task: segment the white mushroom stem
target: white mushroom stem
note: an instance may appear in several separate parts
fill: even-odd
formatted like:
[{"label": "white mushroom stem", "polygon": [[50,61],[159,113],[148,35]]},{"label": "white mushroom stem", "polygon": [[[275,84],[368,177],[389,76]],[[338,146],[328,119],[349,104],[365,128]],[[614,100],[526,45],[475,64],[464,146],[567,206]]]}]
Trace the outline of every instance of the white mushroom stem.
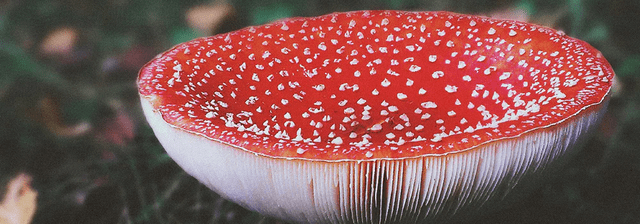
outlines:
[{"label": "white mushroom stem", "polygon": [[[462,152],[443,155],[428,155],[412,158],[364,161],[343,161],[339,162],[273,158],[257,154],[179,129],[167,124],[143,96],[142,105],[146,116],[156,135],[170,156],[191,175],[226,198],[254,211],[287,220],[303,223],[354,223],[411,222],[436,219],[447,219],[458,213],[474,212],[490,202],[503,200],[507,194],[517,188],[526,188],[531,181],[541,177],[542,171],[565,159],[558,159],[569,154],[571,148],[578,143],[600,118],[600,112],[606,107],[606,103],[593,106],[564,121],[549,127],[536,129],[516,137],[490,142]],[[409,220],[388,220],[403,217]]]}]

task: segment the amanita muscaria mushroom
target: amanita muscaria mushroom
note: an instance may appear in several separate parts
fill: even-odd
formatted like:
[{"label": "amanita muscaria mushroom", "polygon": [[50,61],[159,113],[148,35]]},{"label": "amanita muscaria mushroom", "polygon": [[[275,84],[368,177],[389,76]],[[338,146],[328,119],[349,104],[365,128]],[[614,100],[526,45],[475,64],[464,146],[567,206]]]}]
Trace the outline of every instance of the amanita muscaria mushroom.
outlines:
[{"label": "amanita muscaria mushroom", "polygon": [[170,156],[191,175],[225,197],[259,213],[297,222],[323,223],[416,221],[448,218],[456,214],[472,212],[502,199],[510,192],[539,178],[541,171],[563,159],[597,122],[605,107],[614,74],[611,67],[598,51],[586,43],[549,28],[520,22],[442,12],[358,11],[308,18],[294,18],[183,43],[156,57],[140,71],[138,84],[144,111],[151,126]]}]

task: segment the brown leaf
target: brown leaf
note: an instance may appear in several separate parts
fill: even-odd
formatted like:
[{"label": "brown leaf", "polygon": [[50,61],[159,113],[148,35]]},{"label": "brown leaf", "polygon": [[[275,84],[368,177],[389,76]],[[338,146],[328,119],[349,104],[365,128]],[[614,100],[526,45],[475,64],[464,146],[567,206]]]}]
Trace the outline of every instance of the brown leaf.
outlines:
[{"label": "brown leaf", "polygon": [[50,55],[67,55],[71,53],[77,41],[78,37],[78,33],[76,29],[69,27],[59,27],[49,32],[40,45],[40,49],[43,54]]},{"label": "brown leaf", "polygon": [[203,34],[207,35],[211,35],[221,24],[225,19],[233,14],[233,8],[230,4],[226,3],[219,3],[214,5],[202,5],[196,6],[190,9],[186,13],[186,21],[190,27],[199,31]]},{"label": "brown leaf", "polygon": [[19,174],[10,181],[7,187],[7,191],[3,201],[0,205],[0,224],[23,224],[30,223],[36,210],[37,204],[36,205],[38,193],[30,186],[31,180],[31,176],[24,174]]},{"label": "brown leaf", "polygon": [[38,110],[33,116],[38,120],[44,124],[47,129],[58,136],[65,137],[72,137],[81,135],[87,133],[91,128],[91,124],[87,122],[81,122],[77,124],[71,125],[63,124],[59,106],[51,97],[46,97],[39,101],[37,106]]}]

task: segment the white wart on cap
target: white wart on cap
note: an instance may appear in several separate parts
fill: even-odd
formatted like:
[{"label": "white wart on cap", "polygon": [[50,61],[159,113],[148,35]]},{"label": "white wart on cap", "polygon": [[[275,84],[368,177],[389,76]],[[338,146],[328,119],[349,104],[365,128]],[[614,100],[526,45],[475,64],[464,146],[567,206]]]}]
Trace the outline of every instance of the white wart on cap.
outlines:
[{"label": "white wart on cap", "polygon": [[545,168],[562,158],[596,123],[605,107],[614,72],[599,52],[586,43],[545,27],[519,22],[440,12],[358,11],[308,18],[296,18],[191,41],[174,47],[148,63],[140,72],[138,84],[142,103],[147,119],[170,156],[189,173],[221,195],[250,209],[286,220],[313,223],[409,222],[446,218],[471,211],[500,200],[513,189],[534,180]]}]

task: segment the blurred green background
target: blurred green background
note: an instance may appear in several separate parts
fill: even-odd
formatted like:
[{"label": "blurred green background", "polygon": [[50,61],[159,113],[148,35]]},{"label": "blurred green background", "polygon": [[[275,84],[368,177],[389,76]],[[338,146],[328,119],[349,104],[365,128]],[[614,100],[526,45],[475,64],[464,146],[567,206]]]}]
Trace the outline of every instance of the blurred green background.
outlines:
[{"label": "blurred green background", "polygon": [[614,67],[617,75],[617,84],[602,125],[576,158],[571,161],[552,179],[524,200],[502,211],[480,217],[472,223],[640,223],[640,49],[640,0],[373,0],[369,1],[335,0],[234,0],[192,1],[170,0],[0,0],[0,126],[0,182],[6,184],[6,175],[17,170],[26,170],[34,176],[33,186],[39,191],[38,206],[34,223],[282,223],[252,212],[221,198],[183,172],[166,154],[155,138],[141,113],[135,82],[138,69],[154,56],[176,44],[201,36],[211,35],[292,16],[315,16],[333,12],[369,9],[428,10],[442,10],[528,21],[562,30],[571,36],[587,41],[601,51]]}]

